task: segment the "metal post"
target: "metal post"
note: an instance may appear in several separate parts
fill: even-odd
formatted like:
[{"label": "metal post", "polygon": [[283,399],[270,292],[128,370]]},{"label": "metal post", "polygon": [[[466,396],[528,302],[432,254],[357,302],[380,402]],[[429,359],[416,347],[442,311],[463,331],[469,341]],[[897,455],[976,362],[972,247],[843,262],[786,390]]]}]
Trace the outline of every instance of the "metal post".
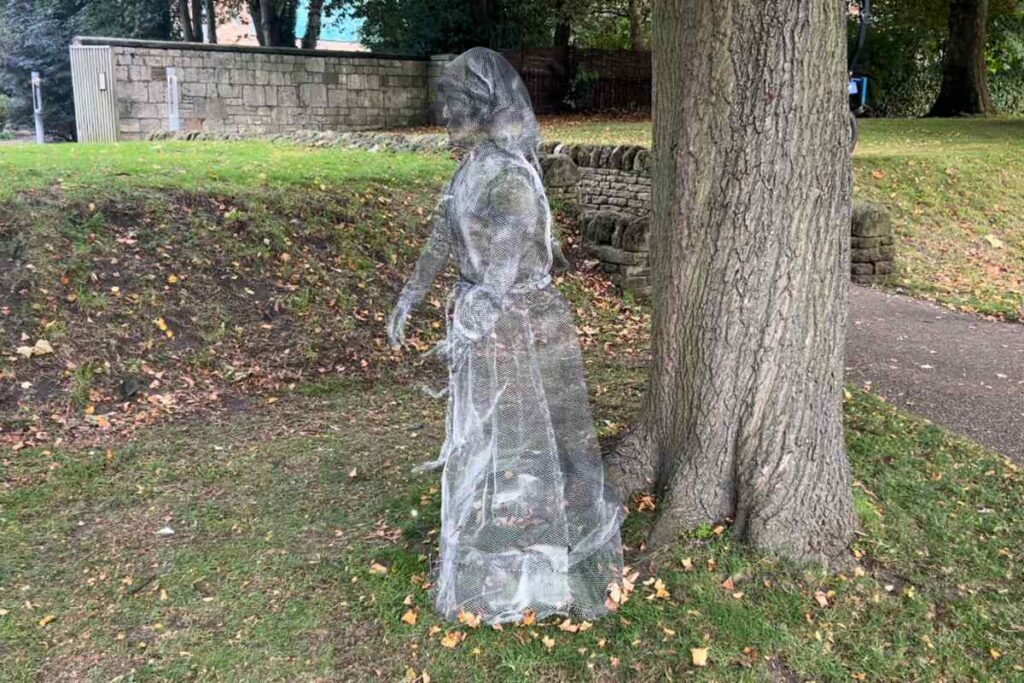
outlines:
[{"label": "metal post", "polygon": [[174,67],[168,67],[166,71],[167,75],[167,94],[169,131],[180,131],[179,97],[178,81]]},{"label": "metal post", "polygon": [[45,140],[42,115],[41,78],[39,72],[32,71],[31,76],[31,82],[33,102],[36,139],[37,144],[44,144]]}]

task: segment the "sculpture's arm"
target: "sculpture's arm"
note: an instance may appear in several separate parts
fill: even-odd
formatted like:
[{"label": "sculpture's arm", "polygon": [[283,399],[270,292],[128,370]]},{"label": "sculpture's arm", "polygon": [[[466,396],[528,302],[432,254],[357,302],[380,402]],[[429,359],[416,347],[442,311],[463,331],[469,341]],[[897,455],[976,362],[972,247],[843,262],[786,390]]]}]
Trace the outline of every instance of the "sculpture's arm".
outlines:
[{"label": "sculpture's arm", "polygon": [[422,301],[434,280],[447,263],[451,252],[451,231],[448,219],[449,192],[447,187],[431,216],[432,231],[420,255],[413,273],[407,281],[389,317],[387,332],[390,344],[396,346],[404,342],[404,328],[410,312]]}]

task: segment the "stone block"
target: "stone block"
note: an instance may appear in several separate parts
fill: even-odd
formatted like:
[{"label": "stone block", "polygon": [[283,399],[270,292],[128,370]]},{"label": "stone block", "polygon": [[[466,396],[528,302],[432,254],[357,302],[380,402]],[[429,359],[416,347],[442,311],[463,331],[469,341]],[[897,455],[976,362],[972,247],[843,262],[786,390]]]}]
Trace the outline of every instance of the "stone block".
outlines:
[{"label": "stone block", "polygon": [[649,219],[646,217],[637,217],[629,221],[619,229],[613,240],[613,245],[630,252],[642,252],[646,253],[649,249]]},{"label": "stone block", "polygon": [[642,266],[646,267],[648,262],[648,255],[645,253],[624,251],[608,245],[593,245],[586,248],[588,253],[604,263],[614,264],[626,266]]},{"label": "stone block", "polygon": [[242,98],[245,105],[251,107],[261,106],[265,104],[264,88],[253,85],[245,85],[243,88]]},{"label": "stone block", "polygon": [[304,83],[299,86],[299,99],[302,104],[309,107],[322,107],[327,105],[327,89],[323,84],[315,83]]},{"label": "stone block", "polygon": [[892,231],[891,218],[886,210],[881,204],[870,202],[854,202],[851,223],[851,234],[856,237],[870,237],[890,235]]},{"label": "stone block", "polygon": [[874,273],[874,264],[870,263],[851,263],[851,273],[854,275],[869,275]]}]

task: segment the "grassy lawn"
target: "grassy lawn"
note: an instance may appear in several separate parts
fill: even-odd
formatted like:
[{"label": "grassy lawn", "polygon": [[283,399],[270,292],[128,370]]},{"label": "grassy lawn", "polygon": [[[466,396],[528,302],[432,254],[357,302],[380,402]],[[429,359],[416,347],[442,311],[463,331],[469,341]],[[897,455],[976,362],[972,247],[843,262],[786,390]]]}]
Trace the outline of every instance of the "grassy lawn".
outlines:
[{"label": "grassy lawn", "polygon": [[[632,510],[624,531],[641,583],[622,611],[582,630],[547,624],[492,630],[445,624],[432,615],[424,582],[435,547],[440,504],[437,475],[410,475],[409,466],[433,456],[443,436],[443,405],[419,391],[439,371],[383,344],[383,318],[422,241],[432,193],[453,165],[448,159],[233,143],[165,144],[0,149],[0,480],[0,681],[215,680],[247,681],[421,680],[613,680],[806,681],[1014,680],[1024,678],[1024,615],[1020,549],[1024,546],[1024,475],[1001,458],[855,391],[844,404],[861,530],[854,545],[860,566],[836,577],[747,552],[730,537],[728,524],[694,531],[653,555],[638,548],[651,513]],[[569,255],[578,268],[557,278],[576,309],[599,430],[612,435],[635,415],[644,380],[647,310],[615,295],[601,276],[581,265],[572,224],[563,222]],[[440,333],[440,289],[416,318],[412,343],[425,349]],[[24,357],[15,348],[45,340],[53,351]],[[708,649],[707,667],[692,666],[693,648]],[[655,578],[663,580],[669,597],[652,597]]]},{"label": "grassy lawn", "polygon": [[[649,513],[633,513],[627,523],[629,558],[644,580],[660,577],[671,596],[652,600],[653,589],[642,584],[621,611],[576,634],[549,623],[498,631],[446,624],[433,615],[423,584],[437,534],[439,497],[437,477],[409,475],[409,465],[431,457],[442,439],[442,408],[411,385],[304,385],[280,403],[214,422],[198,421],[154,429],[129,442],[84,450],[55,448],[22,452],[5,464],[8,484],[0,494],[0,513],[5,549],[0,561],[0,640],[5,680],[107,680],[133,672],[130,680],[396,680],[428,674],[435,681],[660,679],[846,681],[1016,680],[1023,676],[1024,615],[1020,549],[1024,546],[1024,475],[1000,459],[859,393],[846,403],[848,438],[862,528],[854,545],[861,566],[837,577],[745,552],[722,528],[698,530],[652,556],[635,550]],[[639,370],[594,363],[589,368],[590,385],[614,388],[595,398],[601,420],[620,421],[631,414],[643,374]],[[691,666],[691,648],[708,648],[708,667]]]}]

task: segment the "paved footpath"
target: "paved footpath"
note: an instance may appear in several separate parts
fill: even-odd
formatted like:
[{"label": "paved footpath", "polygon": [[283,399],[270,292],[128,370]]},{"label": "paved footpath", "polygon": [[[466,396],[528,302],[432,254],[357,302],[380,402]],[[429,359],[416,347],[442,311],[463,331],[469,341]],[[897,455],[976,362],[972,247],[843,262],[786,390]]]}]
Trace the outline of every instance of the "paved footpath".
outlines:
[{"label": "paved footpath", "polygon": [[1024,325],[989,321],[967,314],[957,313],[932,304],[864,287],[852,286],[850,293],[850,317],[847,347],[847,381],[859,384],[870,382],[871,389],[899,407],[926,417],[1020,462],[1024,462]]}]

